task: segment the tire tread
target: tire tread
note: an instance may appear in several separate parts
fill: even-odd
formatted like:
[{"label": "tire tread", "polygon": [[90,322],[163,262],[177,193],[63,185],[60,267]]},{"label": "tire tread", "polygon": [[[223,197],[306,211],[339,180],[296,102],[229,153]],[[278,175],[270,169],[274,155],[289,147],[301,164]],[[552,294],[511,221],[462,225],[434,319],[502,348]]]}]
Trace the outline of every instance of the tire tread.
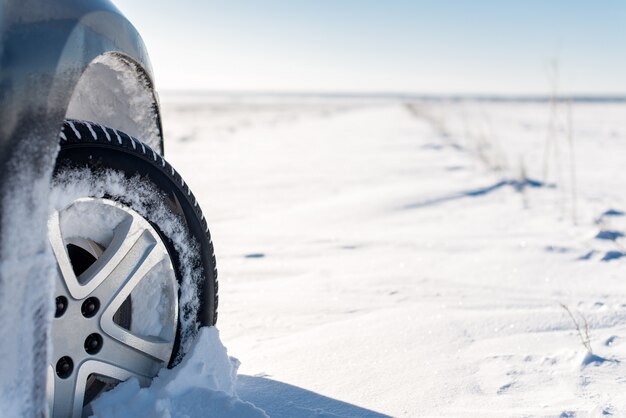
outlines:
[{"label": "tire tread", "polygon": [[[59,135],[60,146],[71,146],[72,144],[99,143],[108,147],[122,149],[126,152],[136,155],[145,160],[152,161],[154,168],[158,169],[177,185],[180,185],[180,189],[200,221],[208,242],[213,265],[214,293],[213,326],[216,322],[218,314],[218,273],[214,247],[206,219],[194,195],[182,177],[165,158],[140,140],[121,131],[88,121],[71,119],[66,119]],[[160,157],[161,162],[157,163]]]}]

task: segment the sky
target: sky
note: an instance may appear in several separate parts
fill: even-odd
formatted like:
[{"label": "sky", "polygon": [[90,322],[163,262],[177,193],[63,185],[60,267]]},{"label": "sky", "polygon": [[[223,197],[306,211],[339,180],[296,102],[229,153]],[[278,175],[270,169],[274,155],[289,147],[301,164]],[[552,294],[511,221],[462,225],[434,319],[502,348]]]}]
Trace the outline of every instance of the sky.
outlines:
[{"label": "sky", "polygon": [[150,55],[157,88],[163,90],[263,91],[292,92],[457,94],[548,94],[554,86],[564,94],[626,94],[626,0],[308,0],[112,0],[141,33]]}]

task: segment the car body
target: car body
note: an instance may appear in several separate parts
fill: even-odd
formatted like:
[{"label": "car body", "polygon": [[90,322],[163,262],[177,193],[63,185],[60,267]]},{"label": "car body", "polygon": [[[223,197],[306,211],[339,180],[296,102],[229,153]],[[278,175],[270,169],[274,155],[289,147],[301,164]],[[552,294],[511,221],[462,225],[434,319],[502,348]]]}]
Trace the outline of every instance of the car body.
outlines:
[{"label": "car body", "polygon": [[46,237],[49,185],[59,146],[59,133],[66,117],[88,120],[143,138],[157,152],[163,153],[163,142],[158,101],[153,85],[153,77],[146,49],[137,31],[109,0],[3,0],[0,4],[0,184],[2,200],[0,207],[0,312],[3,316],[0,332],[0,368],[5,376],[0,381],[0,404],[4,407],[3,416],[46,416],[45,387],[49,338],[46,331],[51,317],[52,276],[54,265]]}]

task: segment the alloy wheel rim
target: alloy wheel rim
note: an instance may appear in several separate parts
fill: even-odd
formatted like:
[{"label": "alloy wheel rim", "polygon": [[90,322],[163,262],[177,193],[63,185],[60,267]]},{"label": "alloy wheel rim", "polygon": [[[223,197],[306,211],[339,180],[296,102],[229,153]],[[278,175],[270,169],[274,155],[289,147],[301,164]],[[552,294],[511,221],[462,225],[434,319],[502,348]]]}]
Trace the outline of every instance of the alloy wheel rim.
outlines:
[{"label": "alloy wheel rim", "polygon": [[149,222],[132,209],[111,200],[99,198],[85,198],[76,200],[63,209],[52,214],[48,223],[48,235],[58,267],[55,289],[56,310],[51,329],[52,349],[51,362],[48,369],[48,403],[51,417],[81,417],[84,413],[84,404],[116,383],[134,377],[144,385],[164,366],[170,361],[174,345],[178,320],[178,284],[167,247]]}]

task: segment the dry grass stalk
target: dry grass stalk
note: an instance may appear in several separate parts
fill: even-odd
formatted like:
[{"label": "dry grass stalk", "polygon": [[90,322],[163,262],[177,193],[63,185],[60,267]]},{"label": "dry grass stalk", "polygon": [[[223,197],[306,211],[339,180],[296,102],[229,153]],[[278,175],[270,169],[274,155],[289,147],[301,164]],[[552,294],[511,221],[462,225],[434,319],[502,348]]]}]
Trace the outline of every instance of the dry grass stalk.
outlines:
[{"label": "dry grass stalk", "polygon": [[577,223],[577,189],[576,166],[573,120],[572,100],[571,99],[567,101],[567,137],[569,146],[570,162],[570,171],[572,186],[572,221],[575,226]]},{"label": "dry grass stalk", "polygon": [[591,339],[589,333],[589,325],[587,320],[582,314],[578,314],[582,320],[583,326],[581,329],[581,325],[569,308],[569,307],[562,303],[560,305],[568,314],[575,326],[577,332],[582,344],[587,350],[589,353],[594,354],[591,345]]}]

